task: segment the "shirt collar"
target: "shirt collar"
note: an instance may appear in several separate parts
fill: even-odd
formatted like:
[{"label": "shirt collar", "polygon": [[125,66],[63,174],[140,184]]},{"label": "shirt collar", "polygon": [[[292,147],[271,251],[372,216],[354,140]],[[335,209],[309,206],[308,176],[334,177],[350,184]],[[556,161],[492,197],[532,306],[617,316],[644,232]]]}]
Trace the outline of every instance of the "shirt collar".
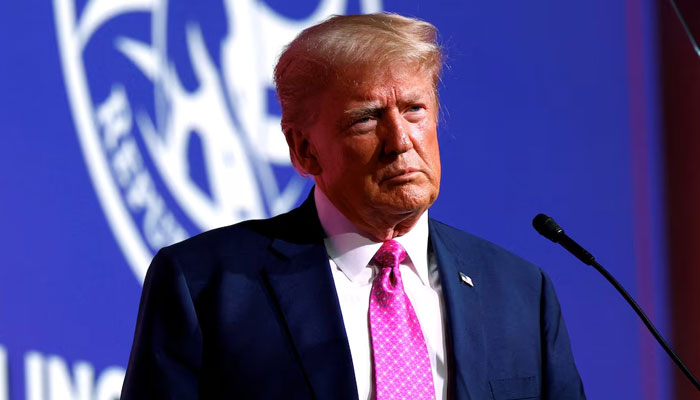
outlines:
[{"label": "shirt collar", "polygon": [[[329,256],[346,276],[354,283],[367,283],[372,276],[366,272],[372,258],[381,246],[382,242],[375,242],[368,238],[363,231],[358,228],[343,215],[317,186],[314,191],[314,197],[320,222],[326,234],[324,241]],[[419,277],[424,285],[428,284],[428,218],[427,210],[421,216],[416,224],[407,234],[393,239],[402,245],[407,252],[407,257],[403,264],[408,265]]]}]

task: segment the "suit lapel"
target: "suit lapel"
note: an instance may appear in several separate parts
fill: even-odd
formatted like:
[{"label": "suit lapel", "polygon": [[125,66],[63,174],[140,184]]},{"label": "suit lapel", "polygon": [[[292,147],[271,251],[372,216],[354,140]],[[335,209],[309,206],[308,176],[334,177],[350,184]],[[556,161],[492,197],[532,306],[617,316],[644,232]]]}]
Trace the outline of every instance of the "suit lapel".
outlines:
[{"label": "suit lapel", "polygon": [[316,213],[312,192],[306,202],[298,209],[288,215],[283,225],[297,227],[299,232],[282,235],[271,242],[272,253],[263,273],[276,300],[290,336],[315,397],[319,399],[357,399],[358,397],[351,356],[336,292],[329,265],[328,256],[323,243],[323,232]]},{"label": "suit lapel", "polygon": [[[353,366],[340,308],[323,241],[324,234],[317,216],[312,191],[305,203],[280,220],[280,227],[285,227],[271,243],[272,254],[266,264],[263,274],[276,300],[290,336],[315,397],[321,399],[358,399]],[[430,240],[436,256],[446,310],[448,343],[450,354],[450,398],[465,399],[480,399],[490,397],[489,388],[482,385],[489,380],[486,375],[487,356],[480,291],[481,264],[475,251],[463,243],[456,241],[445,225],[430,220]],[[460,271],[469,276],[474,282],[473,288],[460,281]]]},{"label": "suit lapel", "polygon": [[[430,219],[430,238],[437,262],[447,314],[447,330],[451,347],[447,347],[451,355],[450,398],[463,399],[478,399],[490,397],[487,387],[482,387],[487,380],[486,374],[487,366],[485,334],[483,328],[484,322],[482,312],[480,290],[480,263],[473,258],[474,251],[461,242],[457,242],[447,230],[452,229]],[[474,284],[474,288],[460,281],[460,272],[470,277]]]}]

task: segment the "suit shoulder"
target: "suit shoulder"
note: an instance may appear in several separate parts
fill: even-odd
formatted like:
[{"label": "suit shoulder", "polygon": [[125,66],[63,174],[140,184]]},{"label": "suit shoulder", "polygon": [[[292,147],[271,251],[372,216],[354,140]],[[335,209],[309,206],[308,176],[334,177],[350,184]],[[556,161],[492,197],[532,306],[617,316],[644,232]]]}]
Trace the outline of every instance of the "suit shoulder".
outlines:
[{"label": "suit shoulder", "polygon": [[519,276],[534,278],[539,281],[543,272],[539,267],[519,256],[490,241],[466,232],[436,220],[431,220],[432,227],[431,232],[435,234],[439,239],[450,242],[450,247],[462,252],[464,257],[472,262],[477,263],[485,267],[487,272],[502,272]]},{"label": "suit shoulder", "polygon": [[[284,214],[270,219],[248,220],[235,224],[210,230],[163,248],[159,252],[158,258],[164,258],[176,266],[189,280],[207,280],[224,268],[231,272],[244,274],[257,272],[263,263],[263,259],[271,242],[277,238],[283,237],[286,224]],[[154,268],[154,262],[150,268]]]},{"label": "suit shoulder", "polygon": [[199,254],[203,253],[212,254],[229,254],[246,253],[253,249],[257,250],[268,245],[272,240],[277,239],[292,241],[304,236],[301,232],[309,231],[298,221],[304,221],[305,215],[301,214],[300,209],[294,209],[288,212],[266,219],[247,220],[235,224],[214,229],[204,232],[162,249],[166,253],[176,256],[180,256],[192,253]]},{"label": "suit shoulder", "polygon": [[222,227],[203,232],[179,242],[163,248],[161,252],[175,258],[185,257],[189,254],[196,254],[200,256],[203,254],[217,254],[230,252],[245,248],[252,245],[259,245],[268,241],[264,235],[257,233],[255,230],[248,227],[260,221],[245,221],[237,224]]}]

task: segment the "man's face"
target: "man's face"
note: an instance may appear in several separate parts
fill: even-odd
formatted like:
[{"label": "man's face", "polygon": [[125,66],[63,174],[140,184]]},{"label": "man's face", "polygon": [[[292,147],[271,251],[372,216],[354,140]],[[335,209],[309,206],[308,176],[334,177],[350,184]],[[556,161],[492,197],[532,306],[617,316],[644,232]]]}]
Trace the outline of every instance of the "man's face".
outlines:
[{"label": "man's face", "polygon": [[373,221],[422,214],[438,197],[441,170],[437,134],[437,104],[430,76],[411,68],[401,68],[382,74],[369,70],[348,71],[325,90],[312,107],[317,116],[308,131],[309,149],[317,161],[318,169],[311,172],[317,184],[340,211],[359,227],[372,226]]}]

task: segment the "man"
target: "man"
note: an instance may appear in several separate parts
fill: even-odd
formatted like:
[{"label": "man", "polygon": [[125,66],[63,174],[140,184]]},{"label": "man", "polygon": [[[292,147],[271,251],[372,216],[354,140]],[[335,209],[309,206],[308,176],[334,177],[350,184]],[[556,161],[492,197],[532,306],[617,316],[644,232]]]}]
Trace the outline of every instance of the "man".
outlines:
[{"label": "man", "polygon": [[437,87],[442,59],[432,24],[391,14],[334,17],[301,33],[283,52],[274,72],[283,113],[282,124],[294,166],[317,183],[303,206],[275,218],[247,222],[211,231],[161,250],[152,262],[145,283],[134,342],[122,398],[309,398],[332,399],[404,398],[509,399],[529,398],[576,399],[584,397],[561,314],[550,280],[536,267],[494,245],[428,218],[427,210],[438,196],[441,172],[437,136]]}]

